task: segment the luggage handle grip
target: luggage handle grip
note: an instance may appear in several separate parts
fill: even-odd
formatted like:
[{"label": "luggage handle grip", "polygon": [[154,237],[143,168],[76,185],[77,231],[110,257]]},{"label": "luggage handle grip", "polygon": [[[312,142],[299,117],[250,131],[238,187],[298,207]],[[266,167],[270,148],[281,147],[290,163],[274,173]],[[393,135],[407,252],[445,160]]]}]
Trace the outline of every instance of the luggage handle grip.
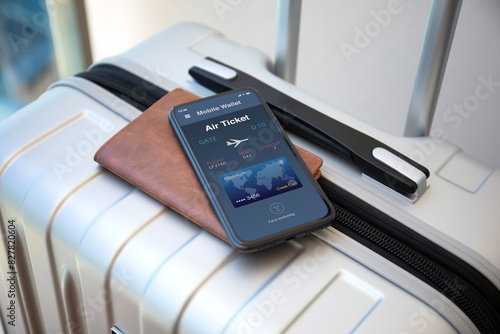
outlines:
[{"label": "luggage handle grip", "polygon": [[427,180],[430,174],[428,169],[383,143],[324,114],[296,100],[280,91],[241,71],[211,58],[207,57],[200,64],[190,68],[189,74],[203,86],[217,93],[244,87],[253,87],[260,92],[273,112],[285,128],[302,135],[307,134],[307,138],[324,147],[349,159],[357,165],[361,172],[408,198],[413,202],[421,196],[428,187]]}]

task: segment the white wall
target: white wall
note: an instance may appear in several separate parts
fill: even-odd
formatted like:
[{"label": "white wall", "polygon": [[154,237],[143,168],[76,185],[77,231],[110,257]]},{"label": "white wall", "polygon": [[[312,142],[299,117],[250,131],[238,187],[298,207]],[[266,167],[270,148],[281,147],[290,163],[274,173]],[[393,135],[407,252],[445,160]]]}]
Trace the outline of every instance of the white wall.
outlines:
[{"label": "white wall", "polygon": [[194,21],[211,27],[221,32],[227,37],[242,44],[253,46],[268,54],[273,55],[276,24],[276,1],[262,0],[140,0],[85,0],[92,49],[94,60],[98,60],[108,56],[119,54],[164,28],[176,23],[186,21]]},{"label": "white wall", "polygon": [[[402,135],[431,2],[430,0],[303,0],[297,81],[298,86],[392,133]],[[492,166],[500,168],[500,136],[497,130],[500,126],[500,4],[497,0],[464,0],[434,121],[432,131],[461,146],[467,153]],[[260,49],[273,59],[276,23],[277,1],[263,0],[85,0],[94,60],[121,53],[151,35],[168,26],[180,21],[195,21],[215,28],[234,41]],[[356,40],[356,35],[367,28],[372,30],[368,41]],[[494,82],[487,87],[481,83],[485,80]],[[390,18],[383,13],[391,13]]]}]

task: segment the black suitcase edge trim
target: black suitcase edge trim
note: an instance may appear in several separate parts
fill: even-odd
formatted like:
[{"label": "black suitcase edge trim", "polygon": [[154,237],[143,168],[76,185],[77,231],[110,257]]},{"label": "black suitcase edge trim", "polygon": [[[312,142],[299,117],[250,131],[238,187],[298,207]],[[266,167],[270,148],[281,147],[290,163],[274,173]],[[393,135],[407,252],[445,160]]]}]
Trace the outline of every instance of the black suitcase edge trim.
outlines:
[{"label": "black suitcase edge trim", "polygon": [[319,183],[334,206],[337,213],[337,217],[331,226],[374,251],[427,284],[444,295],[465,313],[481,333],[495,333],[500,332],[500,292],[492,282],[476,269],[460,258],[407,227],[326,179],[321,177]]},{"label": "black suitcase edge trim", "polygon": [[[482,273],[460,258],[356,197],[324,178],[318,181],[335,208],[337,215],[332,227],[374,251],[427,284],[444,295],[465,313],[481,333],[500,333],[500,291]],[[100,64],[75,76],[86,79],[98,85],[142,111],[147,109],[168,92],[150,82],[114,65],[108,64]]]}]

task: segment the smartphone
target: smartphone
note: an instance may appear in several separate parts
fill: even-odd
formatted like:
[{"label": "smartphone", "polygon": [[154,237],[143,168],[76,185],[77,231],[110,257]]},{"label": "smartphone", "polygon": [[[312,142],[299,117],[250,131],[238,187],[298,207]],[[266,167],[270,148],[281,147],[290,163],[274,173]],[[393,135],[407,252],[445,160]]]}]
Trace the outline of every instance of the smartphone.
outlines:
[{"label": "smartphone", "polygon": [[174,107],[169,113],[170,121],[209,198],[212,205],[233,247],[244,252],[256,251],[330,225],[334,217],[334,211],[329,201],[297,151],[264,100],[254,89],[246,88],[227,92]]}]

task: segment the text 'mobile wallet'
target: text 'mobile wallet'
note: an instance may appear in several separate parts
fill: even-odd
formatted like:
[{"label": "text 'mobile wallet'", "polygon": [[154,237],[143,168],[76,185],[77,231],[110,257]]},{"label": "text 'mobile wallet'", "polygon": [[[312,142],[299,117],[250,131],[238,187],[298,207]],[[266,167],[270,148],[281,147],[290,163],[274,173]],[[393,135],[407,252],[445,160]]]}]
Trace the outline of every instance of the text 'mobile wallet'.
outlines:
[{"label": "text 'mobile wallet'", "polygon": [[[95,154],[94,160],[104,167],[215,235],[228,242],[228,239],[193,168],[186,155],[169,121],[168,115],[171,108],[177,105],[195,100],[199,97],[182,89],[175,89],[159,100],[142,114],[107,141]],[[322,164],[322,159],[306,150],[296,147],[312,174],[317,178],[321,175],[320,168]]]}]

